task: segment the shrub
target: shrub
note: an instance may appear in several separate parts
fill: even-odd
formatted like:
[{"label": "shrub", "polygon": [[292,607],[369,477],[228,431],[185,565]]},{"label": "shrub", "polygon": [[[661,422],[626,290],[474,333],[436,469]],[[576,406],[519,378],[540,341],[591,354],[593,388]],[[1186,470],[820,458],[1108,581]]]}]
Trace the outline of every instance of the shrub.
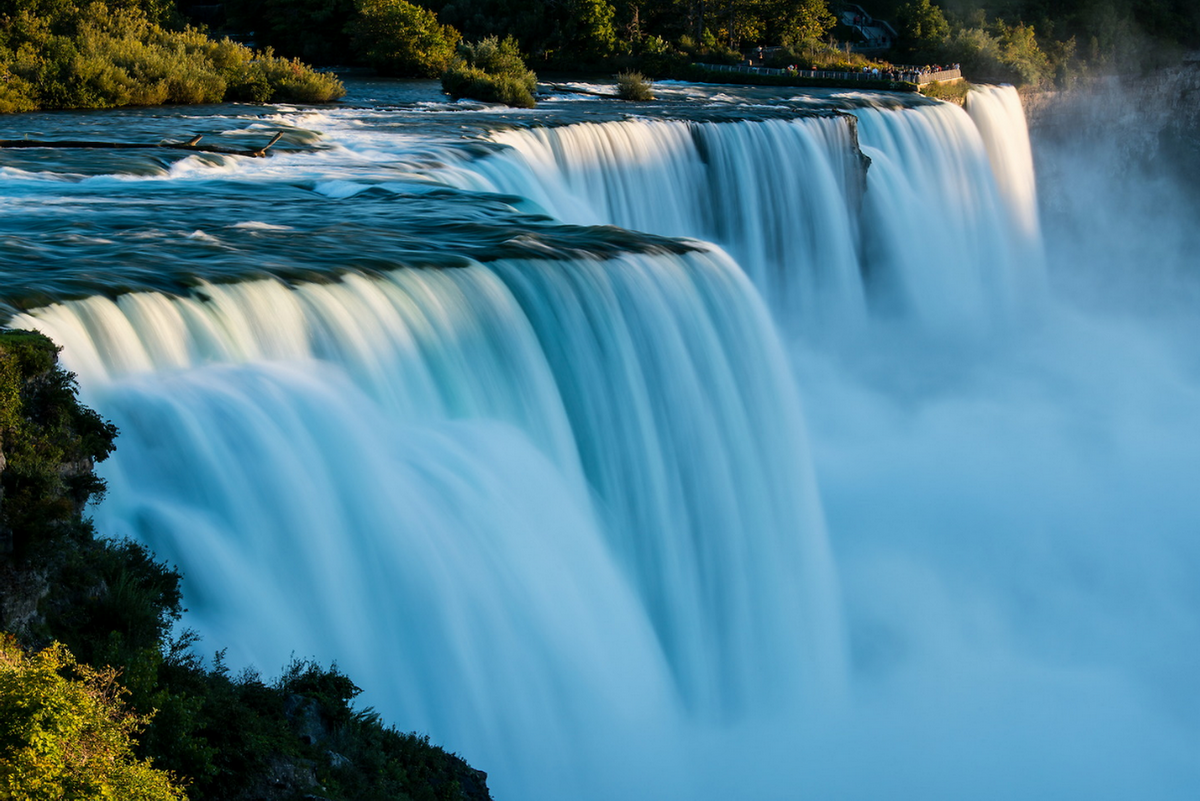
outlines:
[{"label": "shrub", "polygon": [[342,96],[345,91],[343,85],[335,75],[316,72],[295,59],[288,59],[276,56],[269,50],[259,53],[249,68],[249,80],[252,85],[269,87],[268,101],[315,103],[329,102]]},{"label": "shrub", "polygon": [[98,670],[79,664],[64,646],[57,644],[28,657],[9,635],[0,640],[0,797],[29,799],[92,798],[119,798],[134,801],[184,801],[185,793],[169,773],[155,770],[148,761],[135,757],[133,736],[149,719],[128,713],[123,704],[124,692],[116,682],[116,670],[109,668]]},{"label": "shrub", "polygon": [[333,76],[319,74],[299,62],[275,58],[271,52],[258,53],[227,39],[219,42],[192,28],[172,32],[159,26],[137,6],[111,8],[99,2],[83,5],[65,4],[47,5],[41,17],[26,10],[8,19],[0,55],[0,71],[5,79],[0,87],[0,112],[42,108],[65,109],[140,105],[213,103],[228,100],[326,102],[344,95],[344,86]]},{"label": "shrub", "polygon": [[965,101],[966,96],[970,89],[970,84],[965,81],[943,82],[934,81],[920,89],[922,95],[962,105]]},{"label": "shrub", "polygon": [[650,85],[641,73],[633,72],[622,72],[617,75],[617,92],[620,99],[631,101],[649,101],[654,99]]},{"label": "shrub", "polygon": [[465,97],[488,102],[496,102],[515,107],[534,108],[537,78],[533,71],[526,68],[515,39],[507,36],[503,41],[492,35],[474,44],[468,43],[461,44],[453,61],[442,77],[442,87],[454,100]]}]

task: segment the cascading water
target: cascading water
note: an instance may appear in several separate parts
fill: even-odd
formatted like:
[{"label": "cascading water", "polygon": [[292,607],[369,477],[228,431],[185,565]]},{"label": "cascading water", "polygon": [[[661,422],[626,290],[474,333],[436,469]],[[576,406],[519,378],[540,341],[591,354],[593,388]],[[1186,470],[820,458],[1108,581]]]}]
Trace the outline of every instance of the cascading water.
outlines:
[{"label": "cascading water", "polygon": [[844,116],[716,124],[644,120],[503,131],[492,137],[508,148],[442,174],[461,186],[530,197],[558,219],[579,224],[609,224],[663,235],[692,237],[724,246],[755,282],[784,324],[817,339],[832,330],[855,329],[864,320],[868,298],[879,310],[896,311],[933,325],[962,326],[999,317],[1030,301],[1041,279],[1029,146],[998,144],[1025,137],[1022,110],[1013,90],[987,90],[972,102],[975,122],[953,106],[929,105],[900,110],[854,109],[859,124],[852,127]]},{"label": "cascading water", "polygon": [[863,290],[856,257],[857,215],[862,170],[852,129],[842,117],[716,124],[633,120],[615,123],[503,131],[493,138],[509,147],[493,158],[473,162],[466,185],[531,197],[559,219],[580,224],[608,224],[665,235],[693,237],[725,246],[777,308],[810,322],[808,327],[852,326],[863,317]]},{"label": "cascading water", "polygon": [[[77,296],[13,318],[56,339],[90,403],[121,427],[117,453],[104,467],[110,496],[94,513],[101,532],[142,539],[186,573],[187,622],[238,663],[270,670],[294,653],[338,662],[391,722],[424,731],[488,772],[496,799],[781,798],[1190,798],[1199,787],[1200,701],[1186,689],[1197,655],[1195,514],[1186,488],[1197,462],[1177,435],[1200,417],[1195,382],[1155,345],[1049,304],[1025,120],[1011,88],[974,91],[967,107],[830,98],[838,113],[809,114],[811,100],[679,101],[666,118],[580,119],[564,100],[557,126],[527,129],[482,111],[476,136],[457,141],[443,123],[475,113],[430,104],[407,115],[356,109],[251,121],[248,129],[294,124],[293,140],[325,146],[248,164],[192,159],[118,178],[62,168],[8,170],[6,214],[21,254],[88,253],[89,270],[59,286],[54,272],[13,282],[21,297]],[[1121,534],[1147,520],[1139,551]],[[59,227],[73,212],[89,229]]]},{"label": "cascading water", "polygon": [[[410,270],[291,290],[275,282],[205,286],[192,298],[137,294],[63,304],[27,321],[63,344],[96,402],[122,429],[122,455],[109,475],[112,498],[96,515],[102,530],[142,538],[196,577],[193,592],[205,633],[230,645],[237,660],[263,664],[291,643],[343,663],[375,690],[376,703],[474,753],[502,755],[530,785],[547,756],[588,776],[568,742],[580,726],[616,736],[643,715],[719,719],[837,692],[844,668],[835,588],[794,387],[766,313],[736,266],[719,256],[698,253],[563,261],[510,261],[441,270]],[[512,722],[533,730],[547,713],[567,728],[549,727],[511,756]]]}]

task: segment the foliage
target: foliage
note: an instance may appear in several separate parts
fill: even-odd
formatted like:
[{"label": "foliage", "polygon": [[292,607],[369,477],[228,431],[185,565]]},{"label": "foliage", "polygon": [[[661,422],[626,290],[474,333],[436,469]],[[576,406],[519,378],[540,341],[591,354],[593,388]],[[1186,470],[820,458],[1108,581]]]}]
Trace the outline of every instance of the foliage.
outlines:
[{"label": "foliage", "polygon": [[104,483],[91,472],[92,461],[105,459],[112,450],[116,428],[79,403],[73,375],[57,368],[57,348],[39,333],[16,331],[0,334],[0,447],[6,461],[0,480],[4,503],[0,510],[0,541],[19,559],[32,558],[40,551],[53,549],[55,541],[64,537],[84,538],[91,535],[89,527],[75,522],[84,505],[104,492]]},{"label": "foliage", "polygon": [[716,6],[713,14],[707,22],[717,40],[732,48],[739,48],[752,43],[795,45],[807,41],[820,41],[837,21],[829,10],[827,0],[730,0]]},{"label": "foliage", "polygon": [[191,27],[176,32],[161,27],[143,8],[98,2],[83,4],[18,2],[16,13],[6,18],[0,32],[0,63],[10,78],[0,93],[0,110],[91,108],[139,105],[214,103],[227,99],[264,101],[273,100],[323,102],[339,97],[345,91],[335,77],[318,74],[300,63],[278,59],[271,52],[257,53],[228,39],[216,41]]},{"label": "foliage", "polygon": [[826,0],[774,0],[766,5],[768,16],[767,28],[769,41],[776,42],[788,46],[820,41],[835,24],[837,19],[830,12]]},{"label": "foliage", "polygon": [[253,31],[258,47],[268,47],[290,58],[298,58],[310,63],[326,65],[346,64],[357,58],[350,26],[357,16],[356,0],[233,0],[229,5],[227,13],[240,31]]},{"label": "foliage", "polygon": [[1051,76],[1052,71],[1049,57],[1040,49],[1033,27],[1020,23],[1010,26],[1000,22],[996,25],[1000,43],[1000,61],[1015,74],[1016,83],[1035,85],[1042,83]]},{"label": "foliage", "polygon": [[[1083,74],[1136,72],[1178,62],[1185,49],[1200,47],[1200,4],[1186,0],[1037,0],[937,0],[951,28],[944,45],[907,53],[914,59],[961,63],[966,74],[983,80],[1006,81],[1028,85],[1055,83],[1063,87]],[[889,0],[881,0],[881,16],[891,12]]]},{"label": "foliage", "polygon": [[935,81],[921,88],[921,93],[926,96],[962,105],[971,87],[967,81],[945,82]]},{"label": "foliage", "polygon": [[622,72],[617,75],[617,95],[623,100],[643,102],[653,100],[654,96],[649,84],[641,73],[633,72]]},{"label": "foliage", "polygon": [[149,719],[127,711],[122,700],[126,693],[117,683],[117,673],[113,668],[97,669],[78,663],[65,647],[57,643],[34,655],[26,655],[11,636],[0,637],[0,798],[30,800],[116,798],[131,801],[182,801],[187,796],[171,774],[152,768],[150,761],[134,756],[134,735]]},{"label": "foliage", "polygon": [[825,43],[808,41],[801,44],[785,47],[774,53],[766,60],[768,65],[777,68],[783,68],[789,65],[795,65],[802,69],[808,69],[851,72],[860,71],[865,67],[870,68],[878,67],[882,72],[891,68],[890,64],[857,52]]},{"label": "foliage", "polygon": [[923,55],[934,51],[945,43],[950,33],[949,24],[941,8],[931,4],[929,0],[911,0],[897,9],[895,26],[899,37],[898,45],[902,50]]},{"label": "foliage", "polygon": [[442,87],[454,100],[465,97],[488,102],[496,102],[515,107],[531,108],[535,106],[536,75],[526,68],[515,39],[507,36],[503,41],[493,35],[475,43],[460,43],[456,57],[442,77]]},{"label": "foliage", "polygon": [[461,36],[452,26],[440,24],[433,12],[403,0],[356,0],[357,16],[349,28],[353,33],[356,48],[366,62],[375,67],[381,74],[420,77],[435,77],[447,70]]},{"label": "foliage", "polygon": [[594,65],[614,52],[617,44],[616,12],[609,0],[535,0],[528,2],[513,0],[448,0],[439,9],[439,18],[463,32],[464,36],[473,40],[480,40],[490,36],[513,37],[525,52],[532,53],[538,62],[562,68],[577,69],[585,65]]}]

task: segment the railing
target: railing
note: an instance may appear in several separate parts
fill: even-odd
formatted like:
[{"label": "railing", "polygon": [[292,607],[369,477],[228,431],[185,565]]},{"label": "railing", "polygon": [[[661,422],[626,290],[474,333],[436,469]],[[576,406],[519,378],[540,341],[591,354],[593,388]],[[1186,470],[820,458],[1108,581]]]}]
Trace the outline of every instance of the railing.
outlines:
[{"label": "railing", "polygon": [[950,69],[933,72],[921,73],[919,83],[922,85],[936,81],[941,82],[962,79],[961,69]]},{"label": "railing", "polygon": [[876,73],[859,71],[800,70],[790,70],[742,65],[723,65],[699,63],[695,65],[710,71],[763,75],[787,75],[800,78],[842,81],[883,81],[892,80],[923,85],[937,81],[945,81],[956,80],[962,77],[960,70],[956,69],[938,71],[896,70]]}]

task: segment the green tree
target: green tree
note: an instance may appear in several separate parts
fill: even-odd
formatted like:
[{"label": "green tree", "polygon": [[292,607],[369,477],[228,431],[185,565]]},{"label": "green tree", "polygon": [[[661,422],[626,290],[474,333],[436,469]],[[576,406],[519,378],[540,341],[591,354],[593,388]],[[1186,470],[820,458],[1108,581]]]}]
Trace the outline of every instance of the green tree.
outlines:
[{"label": "green tree", "polygon": [[350,27],[359,52],[366,61],[384,74],[405,76],[432,77],[440,75],[449,65],[461,36],[453,27],[441,24],[433,12],[403,0],[356,0],[358,15]]},{"label": "green tree", "polygon": [[899,35],[899,46],[909,51],[921,53],[935,50],[946,41],[950,33],[949,24],[941,8],[931,4],[929,0],[911,0],[898,8],[896,13],[897,31]]},{"label": "green tree", "polygon": [[556,45],[568,52],[577,53],[584,58],[604,57],[612,53],[616,43],[615,16],[615,8],[606,0],[570,0],[568,13],[560,23]]},{"label": "green tree", "polygon": [[154,769],[148,761],[138,759],[133,752],[135,734],[148,720],[127,712],[114,669],[97,670],[77,663],[66,647],[58,643],[32,656],[26,655],[10,636],[0,639],[0,799],[7,801],[69,801],[108,798],[126,801],[184,801],[185,793],[170,774]]},{"label": "green tree", "polygon": [[617,41],[615,9],[608,0],[467,0],[451,0],[443,5],[439,14],[441,19],[456,26],[470,40],[481,40],[490,36],[515,36],[523,50],[542,62],[553,62],[562,67],[573,68],[595,61],[611,54]]},{"label": "green tree", "polygon": [[821,40],[836,23],[836,19],[829,9],[827,0],[772,0],[762,7],[767,15],[768,38],[773,42],[787,46],[799,44],[804,42]]},{"label": "green tree", "polygon": [[1018,81],[1024,84],[1038,84],[1047,80],[1053,73],[1049,58],[1040,48],[1033,27],[1022,23],[1010,26],[997,22],[1001,51],[1001,60],[1016,76]]}]

